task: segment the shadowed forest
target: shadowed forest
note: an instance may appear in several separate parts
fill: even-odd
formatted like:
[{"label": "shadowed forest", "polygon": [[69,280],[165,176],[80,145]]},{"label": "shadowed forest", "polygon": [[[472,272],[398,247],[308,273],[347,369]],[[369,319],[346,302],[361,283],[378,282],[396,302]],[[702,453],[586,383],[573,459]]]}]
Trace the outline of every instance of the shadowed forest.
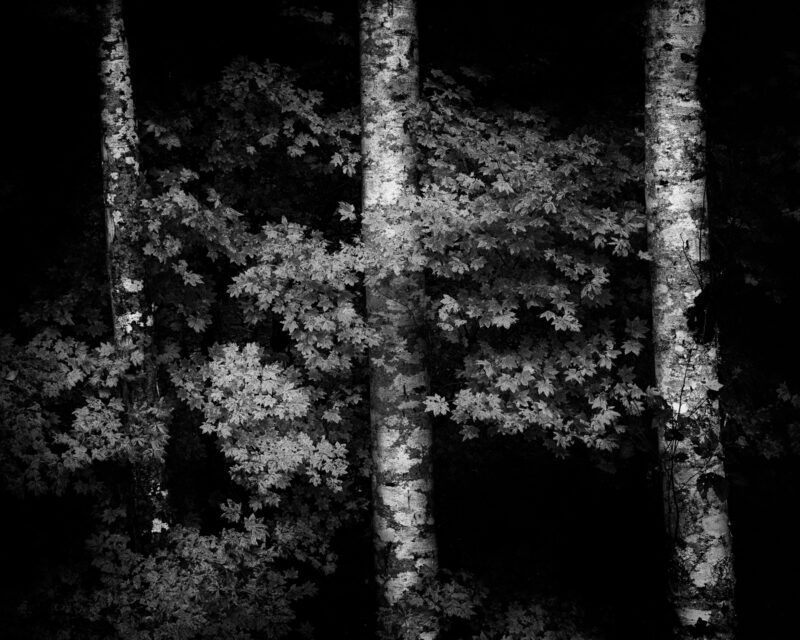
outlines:
[{"label": "shadowed forest", "polygon": [[710,0],[620,0],[590,3],[357,0],[194,3],[183,0],[35,0],[8,3],[0,26],[6,86],[0,178],[2,306],[0,310],[0,506],[5,524],[0,581],[0,639],[628,640],[786,638],[797,628],[800,506],[800,268],[800,41],[784,3]]}]

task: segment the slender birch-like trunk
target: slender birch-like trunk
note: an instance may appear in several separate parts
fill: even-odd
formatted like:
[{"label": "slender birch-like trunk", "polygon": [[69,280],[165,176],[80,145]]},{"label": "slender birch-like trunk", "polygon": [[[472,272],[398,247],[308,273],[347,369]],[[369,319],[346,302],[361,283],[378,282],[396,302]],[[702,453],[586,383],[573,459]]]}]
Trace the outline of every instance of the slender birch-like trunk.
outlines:
[{"label": "slender birch-like trunk", "polygon": [[[128,49],[122,12],[122,0],[107,0],[100,10],[102,41],[100,49],[103,190],[106,228],[106,251],[114,341],[119,351],[131,359],[132,365],[122,383],[122,393],[126,411],[125,420],[129,430],[136,430],[147,420],[146,413],[156,402],[155,371],[150,352],[153,318],[144,295],[144,271],[142,247],[142,221],[139,208],[140,189],[139,144],[136,126]],[[156,495],[160,493],[160,464],[155,460],[133,462],[133,495],[129,516],[135,546],[140,534],[149,532],[155,516]]]},{"label": "slender birch-like trunk", "polygon": [[[422,404],[428,385],[417,318],[413,315],[420,307],[424,286],[422,274],[398,274],[375,280],[375,274],[368,274],[366,295],[369,320],[382,336],[381,345],[370,351],[371,417],[374,467],[373,486],[375,549],[378,581],[382,603],[381,624],[385,633],[401,638],[413,628],[417,637],[434,638],[438,630],[430,614],[412,605],[404,598],[437,570],[437,553],[433,525],[431,450],[432,441],[431,424]],[[368,247],[391,260],[391,256],[408,251],[407,243],[413,243],[400,208],[402,197],[415,193],[414,150],[404,126],[406,111],[418,101],[417,27],[414,0],[361,0],[361,98],[363,173],[363,240]],[[399,612],[402,603],[405,628],[390,620],[389,610]]]},{"label": "slender birch-like trunk", "polygon": [[698,58],[705,27],[705,0],[650,0],[646,54],[646,199],[649,249],[652,256],[653,323],[656,383],[666,405],[657,421],[660,453],[664,477],[664,505],[670,555],[670,583],[672,603],[677,617],[675,638],[732,639],[734,622],[734,578],[726,492],[727,484],[720,438],[721,419],[715,392],[719,389],[716,343],[700,340],[689,325],[688,314],[704,284],[701,264],[709,258],[706,201],[706,143],[702,108],[698,88]]}]

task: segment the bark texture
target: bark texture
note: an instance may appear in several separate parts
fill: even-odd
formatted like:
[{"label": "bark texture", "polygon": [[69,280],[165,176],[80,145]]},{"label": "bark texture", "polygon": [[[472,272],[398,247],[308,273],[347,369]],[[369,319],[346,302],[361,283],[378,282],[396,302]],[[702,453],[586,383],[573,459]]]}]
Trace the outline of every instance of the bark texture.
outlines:
[{"label": "bark texture", "polygon": [[101,11],[103,37],[100,55],[100,75],[102,83],[103,173],[108,267],[115,340],[118,346],[140,347],[148,332],[148,321],[153,322],[146,312],[147,306],[144,297],[144,274],[139,246],[141,238],[141,224],[138,209],[140,175],[139,162],[139,145],[136,126],[128,49],[123,20],[121,0],[108,0]]},{"label": "bark texture", "polygon": [[715,393],[719,388],[716,343],[699,339],[697,327],[689,327],[689,313],[703,287],[703,262],[708,259],[707,211],[705,202],[706,142],[698,83],[698,57],[705,28],[705,0],[650,0],[648,35],[646,47],[646,198],[649,248],[652,256],[653,321],[656,383],[666,405],[658,420],[658,436],[664,479],[664,504],[670,556],[670,589],[676,617],[676,638],[732,639],[734,623],[734,579],[727,504],[727,486],[720,435],[721,420]]},{"label": "bark texture", "polygon": [[[367,308],[370,321],[378,329],[383,341],[370,352],[371,421],[373,436],[373,463],[374,535],[378,582],[384,611],[382,624],[386,633],[406,638],[411,628],[399,629],[386,610],[406,611],[406,623],[414,625],[413,637],[434,638],[437,626],[429,614],[409,604],[405,597],[437,569],[437,552],[433,527],[431,449],[431,425],[423,404],[428,385],[415,309],[419,310],[424,287],[422,274],[397,273],[377,279],[368,273]],[[367,246],[388,258],[405,252],[414,239],[403,219],[402,198],[415,192],[414,151],[404,125],[407,109],[418,101],[417,31],[414,1],[410,0],[361,0],[361,86],[363,177],[363,238]]]},{"label": "bark texture", "polygon": [[[150,352],[153,317],[145,296],[142,239],[143,223],[139,207],[140,187],[139,144],[136,128],[128,49],[122,11],[122,0],[107,0],[100,10],[102,40],[100,50],[103,191],[106,228],[106,252],[114,339],[116,348],[132,362],[121,388],[126,411],[125,420],[131,436],[140,435],[139,431],[154,427],[156,397],[155,372]],[[135,543],[161,521],[155,519],[163,509],[159,506],[162,499],[160,462],[152,457],[133,461],[133,495],[130,501],[129,518]]]}]

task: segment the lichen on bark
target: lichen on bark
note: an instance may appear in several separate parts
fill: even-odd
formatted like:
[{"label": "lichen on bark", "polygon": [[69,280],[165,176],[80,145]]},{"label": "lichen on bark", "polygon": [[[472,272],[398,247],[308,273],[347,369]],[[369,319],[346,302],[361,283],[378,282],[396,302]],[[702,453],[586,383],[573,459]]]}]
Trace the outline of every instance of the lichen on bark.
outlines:
[{"label": "lichen on bark", "polygon": [[702,270],[708,258],[708,236],[705,194],[705,132],[698,83],[698,59],[705,26],[705,0],[650,0],[646,52],[646,198],[649,250],[652,256],[652,303],[656,385],[665,405],[657,420],[659,443],[664,482],[664,508],[669,550],[670,593],[676,616],[675,638],[733,638],[734,619],[733,600],[734,581],[723,453],[720,437],[721,421],[716,395],[719,388],[716,345],[696,335],[689,323],[689,313],[706,283]]},{"label": "lichen on bark", "polygon": [[[408,596],[422,587],[425,579],[437,571],[437,554],[433,525],[431,453],[431,424],[422,404],[428,388],[418,321],[413,312],[422,304],[424,285],[422,274],[401,271],[384,274],[368,273],[366,297],[369,322],[378,330],[381,340],[370,352],[371,425],[373,434],[373,463],[374,538],[378,581],[383,608],[381,625],[385,634],[406,634],[410,629],[401,627],[413,619],[417,637],[435,638],[437,625],[430,613],[411,603]],[[401,205],[403,198],[415,192],[414,151],[404,124],[408,111],[418,100],[417,36],[415,8],[412,0],[361,0],[361,100],[363,179],[362,235],[366,246],[378,255],[393,256],[414,250],[403,243],[415,243]],[[396,613],[401,610],[407,613],[404,621]]]}]

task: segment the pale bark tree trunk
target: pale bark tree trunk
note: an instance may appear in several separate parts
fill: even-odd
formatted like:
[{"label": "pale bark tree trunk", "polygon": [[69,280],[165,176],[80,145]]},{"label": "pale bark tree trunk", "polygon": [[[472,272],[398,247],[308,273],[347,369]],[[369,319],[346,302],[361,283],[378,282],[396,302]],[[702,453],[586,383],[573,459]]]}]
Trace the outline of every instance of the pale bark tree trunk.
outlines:
[{"label": "pale bark tree trunk", "polygon": [[707,215],[705,197],[706,147],[703,113],[698,90],[698,56],[705,27],[705,0],[650,0],[646,58],[646,197],[649,249],[652,256],[653,321],[656,385],[666,404],[657,421],[660,452],[664,477],[664,505],[670,555],[670,589],[677,620],[675,638],[732,638],[734,622],[733,598],[734,580],[726,492],[727,485],[720,436],[721,419],[714,391],[719,390],[716,343],[702,340],[689,326],[688,314],[703,286],[702,262],[708,259]]},{"label": "pale bark tree trunk", "polygon": [[[367,309],[371,324],[379,329],[383,343],[370,351],[371,422],[373,435],[373,462],[374,538],[378,581],[383,608],[381,623],[385,633],[400,637],[410,631],[423,638],[434,638],[438,630],[430,614],[410,605],[406,596],[437,570],[437,552],[433,526],[431,448],[432,438],[430,418],[424,412],[423,401],[428,385],[417,318],[413,314],[421,308],[424,285],[421,274],[390,275],[375,282],[374,273],[367,276]],[[361,0],[361,96],[363,172],[363,238],[367,246],[386,258],[408,251],[408,243],[414,243],[400,209],[402,197],[415,194],[414,149],[404,126],[406,111],[418,101],[417,30],[414,0]],[[397,627],[386,610],[400,611],[400,604],[414,629]]]},{"label": "pale bark tree trunk", "polygon": [[[122,0],[107,0],[100,10],[101,38],[100,56],[103,188],[106,229],[106,251],[114,341],[119,351],[131,359],[132,365],[122,383],[122,393],[126,411],[125,421],[132,432],[153,418],[146,415],[156,402],[155,371],[150,352],[153,317],[144,292],[144,269],[142,247],[143,223],[139,207],[140,189],[139,144],[136,126],[128,49],[122,12]],[[160,464],[156,459],[135,461],[132,466],[134,486],[129,518],[135,545],[140,537],[150,531],[160,497]]]}]

